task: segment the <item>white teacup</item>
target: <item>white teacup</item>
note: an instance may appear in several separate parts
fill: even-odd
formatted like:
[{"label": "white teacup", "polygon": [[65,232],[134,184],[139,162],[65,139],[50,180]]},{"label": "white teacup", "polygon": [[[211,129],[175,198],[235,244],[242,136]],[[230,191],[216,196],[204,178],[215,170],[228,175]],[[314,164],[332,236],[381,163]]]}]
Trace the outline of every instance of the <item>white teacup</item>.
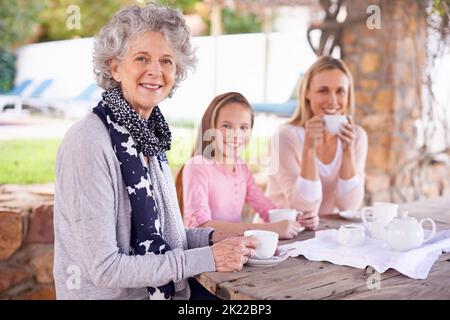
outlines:
[{"label": "white teacup", "polygon": [[296,221],[298,212],[294,209],[273,209],[268,212],[270,222],[277,222],[285,220]]},{"label": "white teacup", "polygon": [[272,257],[275,253],[277,248],[278,242],[278,233],[270,231],[262,230],[248,230],[244,232],[244,237],[248,237],[255,236],[259,241],[259,246],[256,248],[254,256],[259,259],[268,259]]},{"label": "white teacup", "polygon": [[324,115],[323,118],[324,124],[327,131],[331,134],[336,134],[340,131],[340,127],[342,123],[347,123],[348,121],[347,116],[343,115]]},{"label": "white teacup", "polygon": [[[393,220],[397,215],[398,205],[394,203],[382,202],[375,202],[372,207],[365,207],[361,209],[362,214],[361,214],[363,222],[366,227],[370,232],[373,237],[380,240],[384,238],[384,230],[387,224]],[[372,222],[367,222],[367,213],[371,213],[372,218]]]},{"label": "white teacup", "polygon": [[341,225],[339,229],[338,230],[337,236],[337,240],[340,245],[345,246],[352,247],[361,245],[364,242],[365,236],[363,227],[353,224],[344,224],[346,225]]}]

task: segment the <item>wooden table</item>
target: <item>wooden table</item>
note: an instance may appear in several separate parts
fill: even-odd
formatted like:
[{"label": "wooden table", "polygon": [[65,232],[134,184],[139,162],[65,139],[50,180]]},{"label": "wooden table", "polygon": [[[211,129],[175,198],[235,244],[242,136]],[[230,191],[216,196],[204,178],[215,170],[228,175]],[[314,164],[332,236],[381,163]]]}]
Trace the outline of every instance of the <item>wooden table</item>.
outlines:
[{"label": "wooden table", "polygon": [[[450,252],[440,256],[431,269],[428,278],[424,280],[418,280],[409,278],[392,269],[388,270],[382,274],[375,274],[373,268],[360,269],[337,265],[327,262],[311,262],[302,256],[291,258],[274,267],[253,267],[245,266],[240,272],[230,273],[209,272],[198,275],[197,280],[207,289],[222,299],[232,300],[237,299],[254,299],[258,300],[271,299],[450,299]],[[417,218],[431,217],[436,223],[438,231],[450,229],[450,197],[447,197],[400,205],[400,210],[407,209],[410,215]],[[349,223],[337,216],[322,218],[320,229],[337,228],[343,223]],[[303,232],[294,241],[308,239],[314,237],[314,232]],[[286,243],[291,241],[282,241]]]}]

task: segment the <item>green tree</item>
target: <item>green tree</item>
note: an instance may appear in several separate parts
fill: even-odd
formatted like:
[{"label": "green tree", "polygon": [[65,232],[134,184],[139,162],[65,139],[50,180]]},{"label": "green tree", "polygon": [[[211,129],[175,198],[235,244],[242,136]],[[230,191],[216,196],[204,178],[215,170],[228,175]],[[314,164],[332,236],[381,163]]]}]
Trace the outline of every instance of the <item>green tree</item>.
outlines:
[{"label": "green tree", "polygon": [[[40,15],[42,34],[38,41],[48,41],[84,37],[89,37],[93,36],[107,23],[114,13],[122,7],[129,5],[136,4],[138,1],[126,0],[113,0],[103,1],[81,0],[45,0],[45,8]],[[80,23],[78,27],[67,22],[74,19],[78,19]],[[74,8],[78,11],[70,10]]]},{"label": "green tree", "polygon": [[[111,0],[103,1],[81,0],[43,0],[45,3],[45,8],[40,15],[42,34],[38,41],[47,41],[94,36],[109,20],[120,8],[131,5],[141,5],[146,2],[135,0]],[[159,0],[158,3],[178,8],[184,12],[189,12],[195,9],[195,4],[201,0]],[[79,14],[80,28],[71,28],[68,24],[68,19],[73,19],[76,12],[70,11],[74,6],[78,6],[74,8],[79,8]]]},{"label": "green tree", "polygon": [[222,11],[223,21],[224,33],[228,34],[251,33],[262,32],[262,23],[260,18],[256,15],[251,13],[247,14],[239,13],[224,7]]},{"label": "green tree", "polygon": [[38,18],[38,12],[42,9],[43,5],[42,1],[38,0],[34,1],[18,0],[1,0],[0,3],[0,94],[10,90],[13,84],[15,73],[15,61],[13,53],[14,48],[24,43],[32,33],[33,26],[35,25]]},{"label": "green tree", "polygon": [[180,9],[183,13],[187,14],[191,13],[195,11],[195,7],[197,3],[201,2],[201,0],[159,0],[158,3],[164,5]]},{"label": "green tree", "polygon": [[6,50],[10,50],[15,46],[21,45],[32,33],[33,26],[35,26],[38,19],[38,13],[43,7],[43,1],[39,0],[32,1],[20,0],[0,0],[0,47]]}]

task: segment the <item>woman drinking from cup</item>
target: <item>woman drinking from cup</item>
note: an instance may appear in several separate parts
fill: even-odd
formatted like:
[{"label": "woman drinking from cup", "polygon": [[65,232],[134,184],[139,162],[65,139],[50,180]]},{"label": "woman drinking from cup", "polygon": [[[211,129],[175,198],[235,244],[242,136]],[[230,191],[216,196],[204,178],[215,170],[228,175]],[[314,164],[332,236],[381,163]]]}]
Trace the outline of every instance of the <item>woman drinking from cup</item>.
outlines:
[{"label": "woman drinking from cup", "polygon": [[340,60],[329,57],[321,57],[308,70],[301,85],[298,106],[289,122],[279,128],[278,132],[274,135],[272,145],[279,145],[279,150],[271,152],[271,161],[278,164],[278,171],[269,177],[267,195],[277,206],[295,208],[305,213],[300,221],[304,226],[315,228],[319,223],[318,215],[332,214],[340,210],[358,209],[361,205],[364,195],[364,174],[368,141],[364,129],[354,124],[352,117],[354,110],[354,91],[352,77],[346,65]]}]

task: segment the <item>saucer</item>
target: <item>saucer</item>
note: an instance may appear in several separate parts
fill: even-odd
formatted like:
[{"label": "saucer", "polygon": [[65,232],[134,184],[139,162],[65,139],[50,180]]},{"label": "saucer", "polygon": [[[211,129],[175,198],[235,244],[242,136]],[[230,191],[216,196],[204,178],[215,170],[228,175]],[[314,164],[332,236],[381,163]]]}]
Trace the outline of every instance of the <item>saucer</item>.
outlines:
[{"label": "saucer", "polygon": [[267,259],[249,258],[247,264],[249,266],[269,267],[275,266],[284,261],[290,256],[287,255],[283,255],[285,256],[272,256],[271,258]]},{"label": "saucer", "polygon": [[347,210],[345,211],[340,211],[339,214],[342,218],[353,221],[362,221],[361,215],[361,211],[359,210]]}]

